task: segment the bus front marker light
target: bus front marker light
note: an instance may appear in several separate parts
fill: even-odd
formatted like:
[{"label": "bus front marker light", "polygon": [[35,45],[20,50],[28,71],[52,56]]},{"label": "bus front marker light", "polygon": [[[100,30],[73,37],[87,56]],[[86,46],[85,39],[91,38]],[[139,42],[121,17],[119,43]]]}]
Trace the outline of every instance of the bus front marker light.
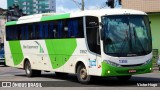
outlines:
[{"label": "bus front marker light", "polygon": [[152,70],[152,68],[149,69]]},{"label": "bus front marker light", "polygon": [[110,72],[111,71],[106,72],[109,74]]}]

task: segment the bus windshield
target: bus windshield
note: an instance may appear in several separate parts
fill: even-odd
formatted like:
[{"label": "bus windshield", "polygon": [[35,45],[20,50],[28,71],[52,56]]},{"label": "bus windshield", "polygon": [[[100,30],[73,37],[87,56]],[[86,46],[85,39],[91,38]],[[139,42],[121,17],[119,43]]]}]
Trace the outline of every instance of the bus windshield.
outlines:
[{"label": "bus windshield", "polygon": [[138,56],[145,55],[150,53],[152,49],[151,35],[149,21],[147,16],[145,15],[114,15],[110,16],[106,16],[102,17],[103,28],[104,32],[104,52],[109,55],[114,56],[125,57],[134,56]]}]

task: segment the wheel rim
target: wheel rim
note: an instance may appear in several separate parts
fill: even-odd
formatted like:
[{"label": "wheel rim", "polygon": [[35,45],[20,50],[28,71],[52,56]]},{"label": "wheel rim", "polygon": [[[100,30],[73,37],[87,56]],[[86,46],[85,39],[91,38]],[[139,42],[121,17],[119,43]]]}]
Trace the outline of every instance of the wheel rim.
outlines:
[{"label": "wheel rim", "polygon": [[80,78],[84,80],[87,78],[87,70],[84,68],[83,67],[80,71]]}]

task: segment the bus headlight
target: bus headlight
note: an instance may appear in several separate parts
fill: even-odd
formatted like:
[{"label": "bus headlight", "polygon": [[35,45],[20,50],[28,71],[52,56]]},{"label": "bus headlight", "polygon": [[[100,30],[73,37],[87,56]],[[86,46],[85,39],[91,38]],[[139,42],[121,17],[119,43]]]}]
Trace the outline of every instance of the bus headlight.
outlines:
[{"label": "bus headlight", "polygon": [[120,67],[122,66],[114,62],[108,60],[104,60],[104,63],[105,61],[108,65],[109,64],[113,66]]},{"label": "bus headlight", "polygon": [[151,59],[150,59],[146,61],[145,60],[144,65],[149,63],[153,60]]}]

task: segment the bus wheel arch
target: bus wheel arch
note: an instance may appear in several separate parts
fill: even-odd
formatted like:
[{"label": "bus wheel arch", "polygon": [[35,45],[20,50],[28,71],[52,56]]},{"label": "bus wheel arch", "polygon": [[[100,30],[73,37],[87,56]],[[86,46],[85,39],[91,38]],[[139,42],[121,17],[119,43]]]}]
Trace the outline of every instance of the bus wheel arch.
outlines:
[{"label": "bus wheel arch", "polygon": [[28,60],[30,62],[28,58],[25,58],[23,64],[23,69],[25,69],[25,64]]},{"label": "bus wheel arch", "polygon": [[26,76],[29,77],[40,76],[41,74],[41,70],[34,70],[32,69],[30,61],[27,59],[25,59],[24,62],[24,69],[26,73]]},{"label": "bus wheel arch", "polygon": [[83,62],[79,61],[78,63],[77,61],[76,68],[76,72],[78,80],[80,83],[85,84],[89,83],[91,79],[91,77],[92,76],[88,75],[87,68]]},{"label": "bus wheel arch", "polygon": [[85,65],[82,61],[78,61],[75,66],[75,72],[77,75],[77,69],[80,64],[83,64],[85,67]]}]

